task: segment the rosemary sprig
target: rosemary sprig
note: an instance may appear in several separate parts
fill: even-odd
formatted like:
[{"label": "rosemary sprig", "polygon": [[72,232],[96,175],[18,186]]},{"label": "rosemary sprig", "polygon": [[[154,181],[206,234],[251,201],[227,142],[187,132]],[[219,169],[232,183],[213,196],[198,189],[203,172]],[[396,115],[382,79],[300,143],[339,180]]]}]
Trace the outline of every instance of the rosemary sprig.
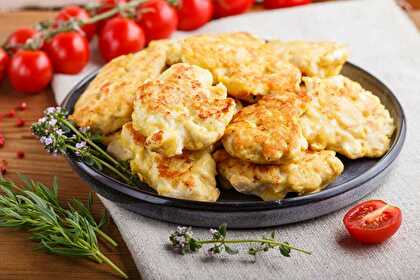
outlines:
[{"label": "rosemary sprig", "polygon": [[137,179],[124,164],[111,157],[105,150],[100,147],[99,143],[101,138],[100,135],[94,133],[88,128],[82,128],[78,129],[74,123],[67,119],[68,112],[60,107],[49,107],[44,112],[44,116],[32,125],[32,132],[38,137],[46,150],[51,153],[65,155],[78,158],[88,165],[101,170],[105,167],[128,184],[132,185],[136,185]]},{"label": "rosemary sprig", "polygon": [[230,244],[255,244],[255,246],[249,247],[247,253],[250,255],[255,256],[260,253],[269,251],[269,250],[274,249],[278,250],[282,256],[289,257],[292,250],[311,255],[311,252],[296,247],[287,242],[282,242],[275,239],[275,232],[273,231],[269,237],[265,236],[261,238],[251,239],[227,239],[227,224],[223,224],[217,229],[209,229],[212,237],[211,239],[197,239],[193,237],[193,233],[190,227],[178,227],[177,230],[170,235],[169,239],[173,248],[183,254],[199,251],[204,245],[209,244],[213,245],[207,250],[207,255],[212,256],[225,252],[230,255],[238,254],[240,250],[230,247]]},{"label": "rosemary sprig", "polygon": [[57,180],[54,180],[53,186],[49,188],[39,182],[32,181],[26,177],[21,177],[26,186],[18,187],[15,183],[0,176],[0,227],[14,227],[28,229],[32,235],[31,239],[35,241],[39,242],[40,247],[48,252],[59,255],[77,257],[85,257],[90,259],[99,263],[106,263],[123,278],[127,279],[128,277],[124,272],[102,253],[98,245],[97,233],[100,238],[114,246],[118,244],[100,229],[108,220],[104,217],[97,224],[91,213],[93,199],[90,195],[86,206],[80,200],[73,199],[65,209],[59,202],[58,197],[58,185]]}]

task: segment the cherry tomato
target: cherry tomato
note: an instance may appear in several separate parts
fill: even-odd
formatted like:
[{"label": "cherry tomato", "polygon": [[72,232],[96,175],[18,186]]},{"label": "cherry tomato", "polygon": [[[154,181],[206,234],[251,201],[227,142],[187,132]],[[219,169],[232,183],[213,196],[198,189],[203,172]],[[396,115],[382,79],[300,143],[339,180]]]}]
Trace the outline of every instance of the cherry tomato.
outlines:
[{"label": "cherry tomato", "polygon": [[18,29],[9,36],[6,45],[14,51],[16,51],[23,45],[24,45],[27,40],[35,35],[37,32],[35,29],[27,27],[23,27]]},{"label": "cherry tomato", "polygon": [[143,30],[132,20],[124,18],[117,17],[108,21],[101,32],[99,38],[99,47],[102,57],[107,61],[108,61],[118,56],[138,51],[144,47],[145,43],[145,38]]},{"label": "cherry tomato", "polygon": [[151,40],[155,40],[167,38],[175,31],[178,23],[178,17],[175,9],[165,0],[151,0],[141,5],[137,10],[137,14],[136,19],[137,23],[141,26],[145,34],[147,42],[150,42]]},{"label": "cherry tomato", "polygon": [[344,223],[351,236],[363,243],[374,244],[383,242],[392,236],[399,228],[401,224],[402,216],[401,212],[399,208],[388,204],[381,200],[371,200],[359,204],[349,210],[343,220]]},{"label": "cherry tomato", "polygon": [[196,29],[200,27],[206,23],[212,18],[213,14],[213,3],[209,0],[180,0],[177,13],[178,13],[178,29],[187,31]]},{"label": "cherry tomato", "polygon": [[[100,6],[97,11],[97,14],[100,14],[108,11],[116,7],[116,5],[120,4],[124,4],[128,1],[126,0],[97,0],[97,1],[100,5]],[[96,23],[97,29],[99,32],[97,33],[101,33],[100,32],[105,25],[107,21],[111,20],[109,19],[105,19]],[[119,14],[117,14],[117,15],[111,18],[111,19],[119,16]]]},{"label": "cherry tomato", "polygon": [[6,73],[9,61],[9,57],[7,53],[6,52],[3,48],[0,48],[0,82],[2,81]]},{"label": "cherry tomato", "polygon": [[[88,12],[84,9],[78,6],[68,6],[60,11],[56,17],[55,20],[57,23],[61,23],[67,21],[71,19],[82,20],[86,20],[90,18]],[[87,24],[82,26],[82,28],[81,28],[89,41],[92,39],[96,32],[96,25],[94,24]]]},{"label": "cherry tomato", "polygon": [[213,1],[214,7],[214,11],[215,17],[222,17],[244,13],[246,11],[252,6],[255,1],[256,0],[215,0]]},{"label": "cherry tomato", "polygon": [[272,9],[288,7],[303,5],[312,3],[312,0],[264,0],[263,5],[265,9]]},{"label": "cherry tomato", "polygon": [[70,32],[66,32],[60,33],[54,36],[51,41],[46,45],[45,49],[52,63],[54,71],[61,73],[70,74],[77,74],[85,67],[89,60],[89,45],[87,40],[84,36],[77,32],[74,31]]},{"label": "cherry tomato", "polygon": [[40,91],[48,85],[52,77],[52,66],[46,52],[39,50],[18,50],[13,56],[8,68],[8,73],[11,84],[16,90],[28,93],[35,93]]}]

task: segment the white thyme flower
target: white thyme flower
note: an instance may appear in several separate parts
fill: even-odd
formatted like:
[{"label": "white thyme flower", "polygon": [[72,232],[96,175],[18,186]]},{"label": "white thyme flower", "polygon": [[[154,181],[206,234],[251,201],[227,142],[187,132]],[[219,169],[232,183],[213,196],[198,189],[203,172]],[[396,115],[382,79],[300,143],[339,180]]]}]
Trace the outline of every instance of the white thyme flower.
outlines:
[{"label": "white thyme flower", "polygon": [[214,235],[215,234],[219,231],[215,229],[210,228],[212,229],[209,229],[210,234]]},{"label": "white thyme flower", "polygon": [[83,142],[76,143],[75,147],[78,149],[82,149],[86,147],[86,142],[82,141]]},{"label": "white thyme flower", "polygon": [[65,133],[61,130],[63,129],[57,129],[56,131],[57,135],[61,136],[62,135]]},{"label": "white thyme flower", "polygon": [[57,120],[56,119],[53,119],[49,120],[48,124],[52,126],[55,126],[57,124]]},{"label": "white thyme flower", "polygon": [[45,111],[47,114],[51,114],[55,112],[56,112],[56,108],[52,107],[47,108]]},{"label": "white thyme flower", "polygon": [[51,137],[47,137],[43,136],[40,138],[40,142],[46,146],[47,146],[53,143],[53,139]]},{"label": "white thyme flower", "polygon": [[47,118],[45,117],[43,117],[39,119],[38,122],[39,123],[41,124],[46,122],[47,120]]}]

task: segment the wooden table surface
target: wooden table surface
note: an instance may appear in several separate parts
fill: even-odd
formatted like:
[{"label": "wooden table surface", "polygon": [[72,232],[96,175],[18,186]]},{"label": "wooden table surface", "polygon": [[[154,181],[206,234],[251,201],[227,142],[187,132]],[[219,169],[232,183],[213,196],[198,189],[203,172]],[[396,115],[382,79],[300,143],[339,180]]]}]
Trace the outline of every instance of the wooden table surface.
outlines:
[{"label": "wooden table surface", "polygon": [[[34,95],[24,95],[13,91],[5,81],[0,88],[0,113],[8,112],[23,101],[29,105],[25,111],[17,111],[17,117],[24,119],[26,123],[24,127],[15,127],[16,117],[11,119],[5,118],[0,121],[0,131],[6,138],[6,145],[0,149],[0,159],[8,161],[8,169],[7,178],[17,179],[14,173],[19,172],[41,181],[47,184],[51,182],[53,176],[58,176],[60,183],[60,198],[64,201],[74,197],[86,199],[89,188],[71,169],[64,159],[59,157],[52,157],[46,153],[36,139],[32,136],[29,128],[31,123],[39,118],[46,107],[54,105],[53,95],[50,90]],[[0,229],[0,280],[16,280],[29,279],[33,280],[48,279],[118,279],[109,268],[103,265],[98,265],[89,261],[70,259],[58,256],[50,255],[33,250],[36,244],[28,240],[29,234],[16,230]],[[0,13],[0,42],[3,42],[7,35],[18,27],[31,25],[41,20],[51,18],[55,12],[47,11],[21,11],[17,12]],[[116,250],[104,248],[105,254],[128,274],[131,279],[140,279],[134,263],[127,248],[123,242],[115,225],[111,221],[106,230],[121,246]],[[411,5],[414,9],[408,13],[420,28],[420,0],[411,0]],[[95,205],[95,214],[99,215],[104,209],[97,199]],[[17,150],[25,151],[25,157],[19,160],[16,155]]]}]

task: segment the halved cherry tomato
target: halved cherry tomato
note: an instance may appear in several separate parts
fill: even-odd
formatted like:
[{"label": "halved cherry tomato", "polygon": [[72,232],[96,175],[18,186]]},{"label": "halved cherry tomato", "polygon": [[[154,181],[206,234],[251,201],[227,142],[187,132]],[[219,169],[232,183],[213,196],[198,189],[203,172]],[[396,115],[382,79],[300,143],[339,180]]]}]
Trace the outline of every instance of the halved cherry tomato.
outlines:
[{"label": "halved cherry tomato", "polygon": [[381,200],[371,200],[359,204],[349,210],[343,220],[345,226],[352,237],[363,243],[374,244],[383,242],[392,236],[400,227],[402,219],[402,215],[399,208],[388,204]]},{"label": "halved cherry tomato", "polygon": [[138,51],[144,47],[145,43],[145,38],[143,30],[132,20],[124,18],[117,17],[108,21],[101,32],[99,38],[99,49],[103,58],[108,61],[118,56]]},{"label": "halved cherry tomato", "polygon": [[25,44],[28,39],[33,37],[37,32],[35,29],[27,27],[23,27],[18,29],[11,34],[10,35],[7,40],[6,44],[8,48],[13,49],[11,50],[16,51]]},{"label": "halved cherry tomato", "polygon": [[[59,12],[56,17],[55,20],[57,23],[61,23],[67,21],[71,19],[82,20],[86,20],[90,18],[88,12],[84,9],[78,6],[73,5],[75,6],[70,6],[66,7]],[[87,25],[83,25],[81,29],[82,29],[86,37],[89,41],[92,39],[96,32],[96,25],[94,24],[85,24]]]},{"label": "halved cherry tomato", "polygon": [[5,75],[6,74],[9,61],[9,57],[7,53],[6,52],[3,48],[0,48],[0,82],[4,79]]},{"label": "halved cherry tomato", "polygon": [[288,7],[303,5],[312,3],[312,0],[264,0],[263,5],[265,9],[272,9]]},{"label": "halved cherry tomato", "polygon": [[77,74],[85,67],[88,62],[89,58],[89,45],[87,40],[84,36],[77,32],[73,31],[71,32],[66,32],[60,33],[56,35],[52,38],[51,42],[47,43],[45,49],[48,55],[52,62],[54,71],[61,73],[68,74]]},{"label": "halved cherry tomato", "polygon": [[256,0],[215,0],[213,1],[214,7],[214,13],[215,17],[222,17],[240,14],[245,12],[246,11],[252,6],[255,1]]},{"label": "halved cherry tomato", "polygon": [[167,38],[175,31],[178,23],[178,17],[175,8],[170,5],[166,0],[151,0],[139,6],[137,10],[136,22],[141,26],[145,34],[147,42],[150,42],[151,40],[155,40]]},{"label": "halved cherry tomato", "polygon": [[[100,6],[97,11],[97,15],[98,14],[104,13],[116,7],[116,5],[120,4],[124,4],[128,1],[126,0],[97,0],[97,1],[100,5]],[[99,34],[107,22],[110,20],[110,19],[121,16],[118,14],[113,17],[106,19],[100,21],[96,23],[96,26]]]},{"label": "halved cherry tomato", "polygon": [[52,77],[52,66],[48,57],[44,51],[36,50],[18,50],[13,56],[8,68],[8,73],[11,84],[16,90],[27,93],[35,93],[40,91],[48,85]]},{"label": "halved cherry tomato", "polygon": [[206,23],[212,18],[213,14],[213,4],[211,0],[180,0],[177,13],[178,13],[178,29],[187,31],[196,29],[200,27]]}]

